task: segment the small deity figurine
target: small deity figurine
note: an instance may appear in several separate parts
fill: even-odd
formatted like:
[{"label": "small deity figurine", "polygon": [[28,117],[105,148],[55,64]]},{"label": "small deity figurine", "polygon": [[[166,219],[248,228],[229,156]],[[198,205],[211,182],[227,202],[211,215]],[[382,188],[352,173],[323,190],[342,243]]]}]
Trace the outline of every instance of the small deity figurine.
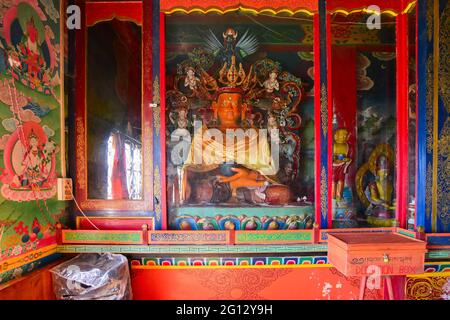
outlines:
[{"label": "small deity figurine", "polygon": [[280,94],[277,93],[280,89],[280,85],[277,79],[278,77],[278,72],[276,69],[272,69],[269,73],[267,79],[263,82],[258,84],[263,88],[257,90],[255,94],[255,98],[258,99],[260,98],[272,100],[272,109],[276,110],[281,109],[284,105],[284,101],[282,101]]},{"label": "small deity figurine", "polygon": [[192,90],[195,91],[198,89],[198,84],[200,83],[200,79],[199,78],[195,76],[195,69],[192,67],[187,67],[186,70],[186,76],[184,84],[185,87],[190,87],[188,88]]},{"label": "small deity figurine", "polygon": [[177,125],[178,123],[178,128],[186,129],[188,125],[188,121],[187,116],[188,116],[187,111],[186,109],[181,109],[178,114],[178,118]]},{"label": "small deity figurine", "polygon": [[395,204],[393,202],[394,191],[391,172],[391,168],[395,158],[394,152],[390,146],[386,144],[379,144],[372,152],[368,160],[363,166],[359,168],[356,174],[356,185],[357,193],[362,203],[366,208],[366,212],[368,222],[377,226],[394,226],[395,222],[394,215]]},{"label": "small deity figurine", "polygon": [[286,185],[291,185],[294,183],[295,179],[295,175],[294,171],[293,164],[292,162],[288,162],[282,167],[284,168],[280,171],[279,178],[280,182]]},{"label": "small deity figurine", "polygon": [[44,150],[40,147],[38,138],[32,130],[28,137],[28,143],[26,152],[24,154],[21,170],[18,170],[17,174],[14,178],[13,183],[10,185],[14,188],[24,188],[28,189],[35,188],[48,188],[49,186],[47,180],[49,173],[51,164],[45,155]]},{"label": "small deity figurine", "polygon": [[177,128],[171,133],[171,137],[172,136],[184,137],[189,135],[189,132],[187,128],[189,124],[188,115],[188,110],[184,108],[181,108],[177,110],[177,116],[175,120],[174,117],[174,113],[169,113],[169,118],[172,123],[177,125]]},{"label": "small deity figurine", "polygon": [[265,89],[268,94],[272,94],[274,91],[278,91],[279,89],[279,83],[277,79],[278,75],[278,71],[275,69],[274,69],[269,73],[269,77],[268,79],[264,81],[263,85]]},{"label": "small deity figurine", "polygon": [[183,136],[187,131],[189,123],[188,119],[189,103],[187,97],[179,91],[168,91],[167,94],[167,102],[171,111],[169,113],[169,119],[172,124],[176,126],[176,128],[172,134],[179,136]]},{"label": "small deity figurine", "polygon": [[274,129],[278,129],[278,122],[276,117],[274,113],[270,112],[268,116],[267,123],[267,128],[269,131]]},{"label": "small deity figurine", "polygon": [[188,123],[188,110],[184,108],[181,108],[177,110],[177,119],[174,119],[174,113],[172,113],[169,115],[169,119],[170,119],[172,123],[177,125],[177,129],[173,132],[177,131],[177,132],[182,130],[183,132],[186,131],[187,131]]},{"label": "small deity figurine", "polygon": [[348,168],[352,161],[349,157],[350,149],[348,144],[349,136],[348,130],[344,128],[339,128],[341,129],[337,129],[334,135],[333,154],[333,172],[332,193],[332,197],[338,201],[342,199],[343,191],[345,182],[345,178],[348,170]]},{"label": "small deity figurine", "polygon": [[272,142],[279,143],[280,141],[280,137],[278,127],[279,129],[277,118],[275,114],[271,112],[270,112],[268,116],[267,123],[267,127],[270,138]]},{"label": "small deity figurine", "polygon": [[366,213],[369,216],[374,216],[383,219],[387,219],[392,218],[392,213],[395,208],[392,204],[393,196],[393,185],[390,176],[390,165],[386,156],[380,155],[377,160],[375,181],[370,182],[366,190],[366,193],[370,202],[370,206],[367,208]]},{"label": "small deity figurine", "polygon": [[[186,152],[186,150],[189,150],[191,139],[190,133],[188,129],[189,120],[188,119],[188,109],[182,107],[170,113],[169,116],[170,121],[178,127],[175,130],[171,132],[171,141],[177,143],[176,151],[180,148]],[[175,152],[175,148],[172,154],[172,161],[175,161],[175,163],[182,163],[183,159],[181,158],[179,153]]]},{"label": "small deity figurine", "polygon": [[[203,70],[200,70],[200,75],[196,75],[196,71],[193,66],[188,66],[183,70],[185,70],[184,83],[181,79],[180,87],[183,83],[185,90],[181,88],[177,88],[178,91],[187,93],[186,92],[185,88],[191,91],[188,95],[182,97],[186,99],[185,102],[192,98],[197,98],[203,100],[211,100],[212,98],[208,90],[217,90],[217,82]],[[177,82],[178,84],[179,79],[177,75]]]}]

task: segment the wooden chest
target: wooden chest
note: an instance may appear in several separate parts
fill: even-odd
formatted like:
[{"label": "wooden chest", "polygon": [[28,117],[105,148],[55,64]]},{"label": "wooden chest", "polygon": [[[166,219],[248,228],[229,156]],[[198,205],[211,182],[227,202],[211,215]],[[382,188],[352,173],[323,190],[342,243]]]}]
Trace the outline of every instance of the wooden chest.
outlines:
[{"label": "wooden chest", "polygon": [[330,233],[328,236],[328,260],[334,267],[347,276],[366,276],[375,274],[382,275],[405,275],[410,274],[423,273],[426,249],[426,242],[395,233]]}]

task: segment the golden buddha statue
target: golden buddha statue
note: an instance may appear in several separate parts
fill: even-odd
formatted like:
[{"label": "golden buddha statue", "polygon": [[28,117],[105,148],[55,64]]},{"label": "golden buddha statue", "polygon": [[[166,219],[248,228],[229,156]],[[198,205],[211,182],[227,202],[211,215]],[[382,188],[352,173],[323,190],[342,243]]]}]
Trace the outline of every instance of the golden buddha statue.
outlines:
[{"label": "golden buddha statue", "polygon": [[187,202],[193,194],[195,202],[204,202],[221,203],[230,201],[238,202],[238,189],[242,190],[240,197],[252,203],[268,202],[272,204],[289,202],[290,194],[289,188],[279,183],[276,177],[278,170],[278,154],[274,147],[279,147],[275,142],[270,148],[267,130],[257,130],[248,125],[246,121],[249,109],[243,98],[245,94],[245,87],[252,76],[250,72],[247,76],[241,64],[237,68],[233,57],[231,65],[228,69],[226,61],[220,72],[219,82],[228,86],[217,89],[215,100],[211,102],[214,124],[208,128],[203,124],[194,124],[195,129],[190,149],[182,167],[182,179],[181,202]]},{"label": "golden buddha statue", "polygon": [[[244,132],[241,125],[246,116],[248,106],[242,102],[242,93],[237,88],[221,88],[217,100],[212,103],[213,116],[217,123],[217,127],[209,128],[202,126],[194,135],[189,153],[183,167],[184,175],[184,187],[188,182],[189,172],[206,173],[218,169],[220,174],[215,175],[219,183],[228,183],[231,191],[231,198],[235,199],[239,188],[259,189],[260,197],[264,198],[263,191],[270,184],[278,184],[275,177],[278,170],[276,159],[273,158],[269,144],[266,130],[258,134],[257,130],[250,128]],[[186,193],[183,199],[187,199]]]},{"label": "golden buddha statue", "polygon": [[343,191],[345,182],[345,178],[348,171],[348,168],[352,161],[349,157],[350,150],[348,145],[349,135],[348,130],[344,128],[340,128],[336,130],[334,135],[333,154],[333,170],[332,193],[332,197],[338,201],[342,199]]},{"label": "golden buddha statue", "polygon": [[[377,226],[395,226],[395,218],[394,214],[395,206],[393,199],[394,197],[394,189],[391,172],[392,166],[394,162],[394,152],[390,146],[385,144],[379,144],[372,152],[368,161],[358,171],[356,175],[356,181],[357,193],[362,203],[366,208],[365,213],[370,224]],[[371,178],[365,186],[363,184],[364,177],[371,172]]]}]

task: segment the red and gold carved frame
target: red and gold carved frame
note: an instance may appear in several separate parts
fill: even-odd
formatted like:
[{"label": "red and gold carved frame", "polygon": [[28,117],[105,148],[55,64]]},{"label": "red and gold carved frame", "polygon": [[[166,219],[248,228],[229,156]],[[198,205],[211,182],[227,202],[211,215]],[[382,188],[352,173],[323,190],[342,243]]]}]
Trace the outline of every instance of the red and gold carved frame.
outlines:
[{"label": "red and gold carved frame", "polygon": [[[246,0],[242,1],[232,0],[206,0],[202,1],[194,0],[160,0],[160,21],[159,25],[160,45],[159,52],[161,80],[160,91],[160,111],[161,115],[165,115],[165,22],[165,16],[175,13],[203,13],[201,14],[213,13],[224,14],[240,10],[256,14],[287,14],[291,15],[300,14],[305,14],[314,17],[314,30],[318,27],[318,0]],[[166,161],[165,157],[166,153],[165,142],[165,121],[161,121],[161,162],[162,166],[161,183],[161,189],[166,191],[166,169],[165,165]],[[167,217],[168,213],[165,193],[163,192],[161,196],[162,212],[163,216]],[[315,39],[315,43],[319,43],[319,39]]]},{"label": "red and gold carved frame", "polygon": [[[396,137],[396,163],[401,164],[396,167],[396,183],[395,187],[397,194],[396,218],[398,227],[406,228],[408,195],[409,172],[408,165],[409,161],[408,156],[409,137],[408,112],[408,63],[409,59],[408,28],[408,15],[415,7],[418,1],[412,0],[333,0],[326,3],[326,20],[327,36],[327,51],[329,52],[327,57],[328,73],[328,102],[329,106],[328,127],[331,127],[333,99],[333,91],[331,77],[333,66],[331,55],[331,20],[333,15],[341,14],[345,16],[361,12],[369,14],[380,14],[395,17],[396,29],[396,47],[395,45],[397,63],[396,70],[396,109],[397,119],[396,128],[397,132]],[[329,175],[328,184],[331,185],[332,161],[332,132],[330,131],[328,135],[328,169]],[[328,187],[328,228],[332,228],[331,200],[331,189]],[[370,6],[378,6],[380,12],[375,12]],[[416,34],[416,43],[418,43]]]},{"label": "red and gold carved frame", "polygon": [[[126,1],[102,2],[78,0],[82,15],[82,29],[76,33],[76,44],[77,50],[76,63],[77,67],[76,80],[76,112],[75,116],[76,162],[76,174],[75,195],[81,209],[89,211],[132,211],[147,212],[153,210],[153,178],[152,113],[149,106],[151,102],[151,93],[146,89],[151,86],[151,76],[146,72],[142,72],[142,116],[143,194],[143,200],[114,200],[92,199],[88,198],[87,146],[86,87],[87,78],[86,71],[87,64],[86,55],[87,28],[100,22],[115,19],[134,22],[143,27],[143,1]],[[151,69],[151,60],[146,58],[150,53],[145,44],[149,36],[148,31],[142,28],[142,70]]]},{"label": "red and gold carved frame", "polygon": [[[400,61],[397,73],[398,86],[397,90],[403,94],[398,95],[397,110],[399,120],[397,124],[398,138],[397,163],[406,163],[408,154],[407,133],[407,104],[405,86],[407,74],[405,74],[407,57],[406,51],[408,47],[403,43],[407,40],[404,34],[406,27],[404,22],[405,16],[416,5],[416,1],[408,0],[334,0],[326,3],[326,21],[324,26],[320,26],[319,15],[319,0],[246,0],[242,1],[234,0],[207,0],[203,1],[193,0],[160,0],[160,30],[161,110],[161,115],[165,112],[164,97],[164,72],[165,50],[164,45],[165,33],[164,16],[176,13],[216,13],[223,14],[239,10],[251,12],[257,14],[291,14],[302,13],[313,16],[314,30],[314,40],[315,102],[315,123],[322,123],[322,127],[331,127],[332,116],[333,112],[331,71],[327,73],[328,87],[322,88],[320,84],[320,71],[322,67],[320,57],[320,27],[324,27],[327,35],[331,34],[330,23],[332,15],[339,14],[348,15],[359,12],[372,13],[370,6],[374,4],[380,6],[380,13],[396,17],[398,42],[400,42],[396,49]],[[321,221],[321,215],[325,210],[328,228],[332,228],[331,197],[331,186],[323,190],[320,188],[325,184],[331,185],[331,177],[332,133],[329,129],[327,136],[328,178],[326,182],[321,181],[321,145],[318,138],[322,129],[320,125],[316,125],[316,140],[315,153],[316,171],[315,191],[316,207],[315,217],[317,221]],[[396,216],[400,227],[406,227],[406,194],[408,170],[406,166],[399,166],[396,173],[398,178],[396,188],[399,193],[399,203]],[[330,36],[326,36],[327,68],[332,69]],[[162,175],[162,186],[165,191],[165,169],[163,164]],[[165,144],[162,139],[161,144],[163,158],[165,153]],[[328,100],[327,104],[324,111],[320,100]],[[167,215],[167,206],[163,200],[163,214]],[[319,98],[325,89],[325,95],[324,99]]]},{"label": "red and gold carved frame", "polygon": [[193,12],[206,13],[210,12],[223,13],[239,10],[253,11],[255,13],[269,13],[273,14],[286,13],[292,14],[302,12],[310,14],[316,13],[318,9],[318,0],[246,0],[242,1],[236,0],[206,0],[202,1],[194,0],[160,0],[160,9],[162,13],[169,14],[176,12],[192,13]]}]

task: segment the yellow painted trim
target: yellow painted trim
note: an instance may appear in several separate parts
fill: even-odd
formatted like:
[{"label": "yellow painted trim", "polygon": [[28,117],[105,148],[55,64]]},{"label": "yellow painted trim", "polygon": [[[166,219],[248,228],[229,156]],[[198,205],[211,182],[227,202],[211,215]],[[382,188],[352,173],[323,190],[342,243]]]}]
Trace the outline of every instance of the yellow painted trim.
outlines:
[{"label": "yellow painted trim", "polygon": [[146,269],[246,269],[255,268],[260,269],[275,268],[279,269],[282,268],[286,268],[290,269],[295,268],[329,268],[334,267],[330,264],[299,264],[295,265],[243,265],[221,266],[177,266],[179,265],[171,266],[157,266],[145,265],[131,266],[131,269],[145,270]]},{"label": "yellow painted trim", "polygon": [[424,263],[427,264],[427,263],[431,265],[439,265],[446,264],[450,264],[450,263],[449,261],[445,262],[446,261],[440,262],[433,262],[432,261]]},{"label": "yellow painted trim", "polygon": [[416,5],[417,1],[412,1],[414,2],[409,3],[406,8],[401,12],[403,13],[408,13],[414,9]]},{"label": "yellow painted trim", "polygon": [[432,191],[432,233],[437,231],[436,227],[437,221],[436,222],[437,212],[437,187],[438,153],[438,91],[439,85],[438,80],[439,54],[439,0],[434,0],[434,10],[433,14],[434,18],[433,26],[434,30],[433,49],[433,158]]},{"label": "yellow painted trim", "polygon": [[[365,8],[363,9],[357,9],[349,11],[348,11],[344,9],[336,9],[329,12],[332,13],[341,13],[347,16],[354,13],[358,13],[361,12],[370,14],[374,14],[378,15],[378,11],[372,10],[370,10]],[[384,10],[380,12],[380,15],[385,14],[395,17],[399,14],[392,10]]]},{"label": "yellow painted trim", "polygon": [[112,16],[100,20],[96,20],[96,21],[90,24],[86,24],[87,27],[92,27],[100,23],[105,22],[111,21],[115,19],[120,21],[127,22],[131,22],[136,24],[137,25],[142,27],[142,23],[141,22],[128,17],[126,17],[118,16],[117,14],[113,14]]},{"label": "yellow painted trim", "polygon": [[[56,253],[57,244],[54,244],[40,249],[24,253],[16,257],[11,258],[0,262],[0,273],[3,273],[19,267],[26,264],[30,263],[48,256],[52,254]],[[25,259],[31,255],[39,255],[35,258],[32,258],[28,260]]]},{"label": "yellow painted trim", "polygon": [[[370,10],[366,8],[361,8],[363,9],[356,9],[349,11],[345,9],[336,9],[329,11],[329,13],[334,14],[338,13],[343,14],[346,16],[356,13],[360,13],[361,12],[369,14],[374,14],[378,15],[378,12],[374,10]],[[394,10],[382,10],[379,15],[386,14],[394,17],[398,15]]]},{"label": "yellow painted trim", "polygon": [[[291,15],[294,15],[298,13],[304,13],[312,16],[317,12],[306,9],[296,9],[298,10],[282,9],[276,10],[267,8],[258,10],[256,9],[247,8],[242,6],[238,6],[238,7],[226,9],[214,8],[202,9],[204,8],[194,8],[188,9],[181,7],[175,8],[168,10],[162,10],[160,11],[168,15],[175,13],[186,13],[184,14],[199,13],[204,14],[213,13],[224,14],[237,11],[241,11],[256,14],[269,13],[275,15],[282,13],[287,13]],[[366,8],[356,9],[348,11],[349,10],[343,9],[339,9],[331,10],[330,13],[340,13],[346,15],[362,12],[370,14],[378,14],[378,12],[374,10],[370,10]],[[394,17],[400,14],[391,9],[385,9],[387,10],[382,10],[380,14],[387,14]],[[400,13],[407,13],[411,11],[415,6],[417,1],[412,1],[414,2],[409,3],[405,9]]]},{"label": "yellow painted trim", "polygon": [[[343,8],[340,8],[332,10],[329,12],[333,14],[339,13],[347,16],[354,13],[359,13],[361,12],[369,14],[374,14],[378,15],[378,12],[374,10],[370,10],[366,8],[355,9],[349,11]],[[407,6],[401,13],[403,14],[408,13],[415,7],[417,1],[411,1]],[[397,16],[399,13],[395,12],[395,10],[391,9],[387,9],[385,10],[381,10],[380,15],[385,14],[389,15],[393,17]]]},{"label": "yellow painted trim", "polygon": [[439,277],[450,277],[450,272],[428,272],[430,273],[415,274],[411,275],[407,275],[408,278],[422,278]]},{"label": "yellow painted trim", "polygon": [[184,8],[174,8],[167,11],[162,10],[160,11],[168,15],[179,12],[187,14],[195,13],[199,13],[204,14],[213,13],[224,14],[237,11],[241,11],[254,14],[258,14],[267,13],[275,15],[282,13],[287,13],[291,15],[294,15],[298,13],[304,13],[312,16],[316,13],[307,9],[300,9],[294,10],[284,9],[276,10],[267,8],[259,10],[248,8],[242,6],[238,6],[238,7],[226,9],[214,8],[205,9],[199,8],[186,9]]}]

